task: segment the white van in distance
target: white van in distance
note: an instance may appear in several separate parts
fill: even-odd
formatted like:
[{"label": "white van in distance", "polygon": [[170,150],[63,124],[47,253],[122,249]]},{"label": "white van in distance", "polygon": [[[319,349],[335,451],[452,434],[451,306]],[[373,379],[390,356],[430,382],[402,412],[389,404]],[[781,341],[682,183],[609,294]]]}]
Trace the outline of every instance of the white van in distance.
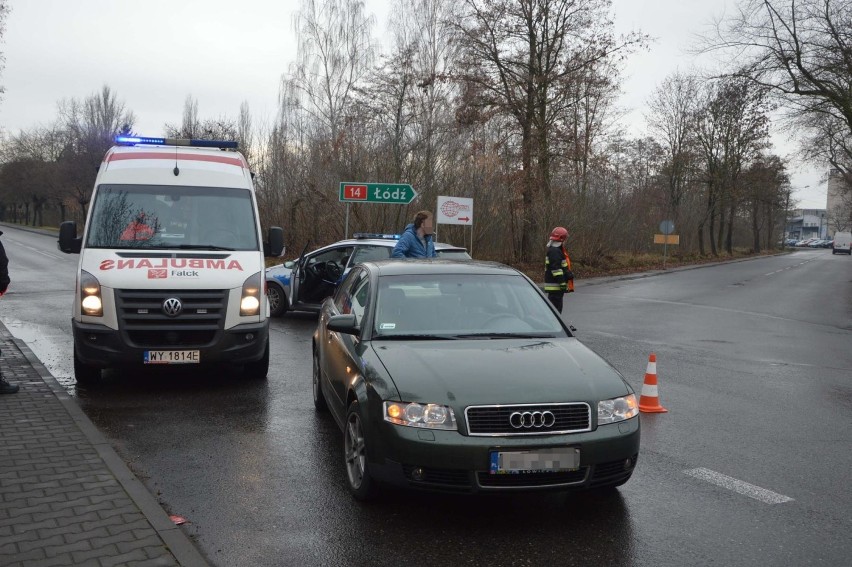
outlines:
[{"label": "white van in distance", "polygon": [[852,255],[852,232],[836,232],[834,236],[834,242],[832,248],[832,254],[844,253]]},{"label": "white van in distance", "polygon": [[270,227],[267,242],[263,242],[251,172],[244,157],[236,151],[236,142],[129,137],[117,137],[117,144],[106,153],[97,175],[83,235],[79,239],[74,221],[64,222],[60,228],[59,247],[62,252],[80,254],[73,311],[74,359],[75,378],[82,385],[100,380],[102,369],[139,365],[232,363],[242,366],[246,375],[265,378],[269,365],[268,306],[265,293],[264,256],[278,256],[283,246],[283,229]]}]

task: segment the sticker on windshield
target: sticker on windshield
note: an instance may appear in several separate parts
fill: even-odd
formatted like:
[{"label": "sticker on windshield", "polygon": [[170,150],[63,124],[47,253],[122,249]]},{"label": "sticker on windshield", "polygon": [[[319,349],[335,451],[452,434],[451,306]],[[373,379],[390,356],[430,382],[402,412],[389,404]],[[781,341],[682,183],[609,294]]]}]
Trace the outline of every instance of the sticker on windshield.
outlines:
[{"label": "sticker on windshield", "polygon": [[391,330],[395,329],[396,325],[395,323],[381,323],[379,327],[381,331],[382,330]]}]

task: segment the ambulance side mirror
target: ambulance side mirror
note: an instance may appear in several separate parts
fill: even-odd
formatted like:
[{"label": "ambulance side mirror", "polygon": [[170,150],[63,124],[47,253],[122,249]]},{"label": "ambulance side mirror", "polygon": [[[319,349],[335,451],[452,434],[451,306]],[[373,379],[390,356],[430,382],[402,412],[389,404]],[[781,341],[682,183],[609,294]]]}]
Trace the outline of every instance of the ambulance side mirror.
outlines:
[{"label": "ambulance side mirror", "polygon": [[268,231],[268,240],[263,243],[264,253],[265,257],[278,257],[282,254],[284,249],[283,230],[281,227],[270,227]]},{"label": "ambulance side mirror", "polygon": [[77,237],[77,229],[75,221],[65,221],[60,224],[58,244],[59,250],[67,254],[78,253],[81,251],[82,239]]}]

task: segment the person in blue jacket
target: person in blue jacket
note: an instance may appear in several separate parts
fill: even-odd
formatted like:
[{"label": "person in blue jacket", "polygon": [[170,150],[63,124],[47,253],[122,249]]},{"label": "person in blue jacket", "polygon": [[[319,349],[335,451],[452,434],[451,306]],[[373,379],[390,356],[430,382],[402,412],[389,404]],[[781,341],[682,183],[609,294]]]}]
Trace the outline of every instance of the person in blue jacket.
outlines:
[{"label": "person in blue jacket", "polygon": [[436,256],[433,239],[434,227],[432,213],[426,210],[417,212],[412,223],[407,225],[402,235],[394,248],[391,256],[394,258],[432,258]]}]

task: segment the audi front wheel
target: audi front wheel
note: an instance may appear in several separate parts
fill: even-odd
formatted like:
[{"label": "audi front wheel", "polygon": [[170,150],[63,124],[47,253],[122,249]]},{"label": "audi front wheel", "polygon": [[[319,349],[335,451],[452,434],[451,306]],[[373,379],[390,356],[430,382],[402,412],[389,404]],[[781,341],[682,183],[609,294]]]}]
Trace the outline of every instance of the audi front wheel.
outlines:
[{"label": "audi front wheel", "polygon": [[351,492],[356,499],[364,501],[372,499],[375,495],[375,484],[370,475],[366,451],[366,442],[359,410],[359,405],[357,401],[350,404],[344,429],[344,460],[347,476],[348,485]]}]

